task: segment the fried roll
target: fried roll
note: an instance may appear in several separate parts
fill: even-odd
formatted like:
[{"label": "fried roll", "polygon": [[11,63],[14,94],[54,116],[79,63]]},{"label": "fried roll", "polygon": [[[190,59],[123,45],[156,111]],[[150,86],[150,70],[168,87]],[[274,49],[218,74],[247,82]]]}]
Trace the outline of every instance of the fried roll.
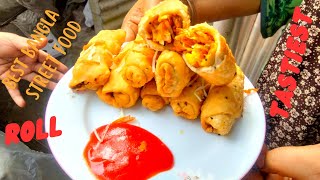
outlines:
[{"label": "fried roll", "polygon": [[113,60],[113,64],[111,68],[111,69],[115,69],[116,67],[120,66],[121,62],[125,62],[123,60],[129,52],[130,52],[134,45],[134,41],[132,41],[128,43],[124,43],[122,48],[121,49],[121,50],[118,55],[117,54]]},{"label": "fried roll", "polygon": [[170,104],[175,114],[175,115],[183,117],[187,119],[193,120],[197,118],[199,116],[202,104],[204,100],[208,90],[210,86],[206,86],[210,84],[208,84],[201,78],[197,78],[194,82],[186,87],[178,97],[170,99]]},{"label": "fried roll", "polygon": [[122,66],[123,64],[124,66],[124,61],[122,61],[127,55],[131,50],[139,44],[140,47],[146,46],[146,44],[144,40],[143,40],[141,36],[137,35],[136,39],[134,41],[126,42],[122,44],[121,50],[118,55],[114,58],[113,63],[114,65],[112,69],[116,68],[116,67],[120,66],[120,63],[123,62]]},{"label": "fried roll", "polygon": [[156,64],[155,77],[157,88],[157,90],[162,97],[177,97],[181,94],[182,90],[186,87],[194,73],[188,68],[180,54],[177,53],[173,51],[164,50],[160,55],[158,59]]},{"label": "fried roll", "polygon": [[233,54],[228,46],[224,37],[220,35],[218,31],[211,26],[206,23],[201,23],[203,24],[198,24],[187,29],[182,30],[180,34],[176,36],[174,46],[175,50],[183,53],[183,57],[185,61],[192,71],[198,74],[203,78],[210,83],[214,85],[219,86],[225,85],[231,82],[234,77],[236,70],[235,60]]},{"label": "fried roll", "polygon": [[232,81],[232,82],[227,85],[223,86],[212,86],[206,99],[201,109],[201,120],[202,128],[207,132],[214,133],[222,135],[227,135],[230,131],[237,118],[241,116],[243,109],[243,105],[244,99],[243,95],[244,89],[244,74],[238,66],[237,68],[236,77]]},{"label": "fried roll", "polygon": [[154,50],[150,49],[147,45],[143,43],[139,44],[135,43],[133,47],[126,57],[124,58],[125,62],[124,61],[124,66],[121,72],[124,79],[128,84],[134,87],[139,88],[143,86],[148,82],[152,80],[154,76],[154,72],[152,70],[152,62],[155,54]]},{"label": "fried roll", "polygon": [[157,91],[156,82],[153,80],[152,80],[149,82],[142,88],[140,96],[141,96],[142,100],[142,105],[152,111],[156,111],[161,110],[167,103],[168,105],[169,100],[168,98],[162,97],[160,95]]},{"label": "fried roll", "polygon": [[100,99],[106,103],[115,107],[120,108],[127,108],[131,107],[135,105],[139,97],[140,89],[132,87],[123,79],[121,75],[117,70],[117,68],[111,71],[111,73],[110,78],[107,84],[102,87],[98,89],[97,94]]},{"label": "fried roll", "polygon": [[72,73],[72,79],[69,84],[69,87],[73,89],[78,91],[88,89],[93,90],[97,90],[99,87],[104,85],[108,81],[110,74],[110,68],[114,56],[119,53],[122,44],[125,40],[125,36],[126,34],[124,30],[102,30],[95,36],[84,46],[82,51],[73,68]]},{"label": "fried roll", "polygon": [[152,8],[148,10],[142,18],[139,24],[138,33],[142,38],[146,40],[147,43],[152,49],[160,51],[167,49],[166,47],[172,45],[174,41],[174,38],[178,33],[181,28],[188,28],[190,25],[190,18],[188,12],[188,7],[178,0],[164,0],[157,5]]}]

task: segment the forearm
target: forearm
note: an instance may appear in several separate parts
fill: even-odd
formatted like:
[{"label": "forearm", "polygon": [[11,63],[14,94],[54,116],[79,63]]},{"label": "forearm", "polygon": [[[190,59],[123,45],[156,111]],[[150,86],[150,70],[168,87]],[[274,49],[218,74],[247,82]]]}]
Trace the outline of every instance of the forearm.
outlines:
[{"label": "forearm", "polygon": [[291,147],[285,147],[277,148],[267,152],[265,160],[265,165],[263,170],[268,173],[272,173],[295,178],[300,179],[320,179],[320,161],[319,163],[320,155],[320,144],[316,145],[303,146]]},{"label": "forearm", "polygon": [[184,2],[190,6],[191,5],[191,9],[193,9],[193,13],[192,17],[193,21],[193,24],[195,24],[203,22],[210,22],[222,20],[237,17],[250,15],[255,14],[260,12],[260,0],[183,0]]}]

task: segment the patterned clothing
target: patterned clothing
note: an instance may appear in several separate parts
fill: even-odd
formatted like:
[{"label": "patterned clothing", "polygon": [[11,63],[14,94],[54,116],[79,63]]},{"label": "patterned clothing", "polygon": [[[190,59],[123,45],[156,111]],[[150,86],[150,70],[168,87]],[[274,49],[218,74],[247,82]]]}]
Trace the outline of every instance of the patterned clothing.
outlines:
[{"label": "patterned clothing", "polygon": [[[289,23],[278,42],[276,48],[261,75],[258,81],[259,94],[265,108],[267,124],[267,129],[266,142],[269,148],[274,148],[292,145],[297,146],[304,145],[308,145],[320,143],[320,58],[320,0],[305,0],[300,4],[301,13],[311,18],[313,23],[309,24],[304,21],[299,21],[296,24],[292,19]],[[287,42],[288,38],[293,34],[289,27],[296,27],[296,25],[306,27],[308,32],[308,38],[306,38],[306,49],[305,53],[301,54],[302,58],[302,63],[289,58],[289,63],[298,68],[294,71],[289,71],[281,72],[281,64],[285,55],[285,51],[289,50]],[[285,91],[290,91],[290,86],[281,87],[278,81],[279,74],[282,74],[288,77],[291,76],[296,80],[296,87],[293,92],[293,96],[290,102],[293,107],[289,108],[275,95],[276,90]],[[288,112],[288,117],[286,118],[279,115],[272,117],[270,114],[270,109],[272,101],[275,101],[279,104],[278,107]],[[302,36],[293,38],[296,40],[302,41]],[[297,69],[301,72],[296,71]]]}]

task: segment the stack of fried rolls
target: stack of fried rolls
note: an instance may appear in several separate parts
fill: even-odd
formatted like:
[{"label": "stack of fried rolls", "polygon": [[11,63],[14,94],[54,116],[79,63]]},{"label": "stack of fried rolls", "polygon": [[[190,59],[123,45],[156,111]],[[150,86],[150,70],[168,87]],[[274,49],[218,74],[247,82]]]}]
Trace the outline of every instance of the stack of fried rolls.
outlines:
[{"label": "stack of fried rolls", "polygon": [[224,135],[229,134],[236,121],[241,115],[243,110],[244,74],[237,65],[233,55],[224,37],[220,35],[218,31],[211,26],[205,23],[190,26],[190,20],[187,7],[178,0],[164,0],[156,6],[147,11],[139,24],[138,34],[135,40],[124,44],[125,34],[124,30],[104,30],[90,40],[84,48],[73,69],[73,77],[70,83],[71,88],[76,90],[93,89],[102,101],[117,108],[129,108],[136,105],[140,96],[144,107],[152,111],[159,111],[169,104],[175,115],[194,121],[200,117],[202,127],[206,132]]}]

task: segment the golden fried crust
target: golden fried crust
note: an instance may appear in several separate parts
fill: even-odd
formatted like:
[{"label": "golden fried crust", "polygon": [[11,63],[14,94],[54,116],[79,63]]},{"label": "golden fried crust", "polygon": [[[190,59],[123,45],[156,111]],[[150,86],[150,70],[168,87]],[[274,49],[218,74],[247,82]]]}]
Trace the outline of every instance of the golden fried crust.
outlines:
[{"label": "golden fried crust", "polygon": [[149,48],[148,48],[146,44],[134,44],[133,48],[132,49],[124,59],[125,60],[124,65],[124,66],[121,72],[124,79],[128,84],[134,87],[139,88],[143,86],[148,82],[153,79],[154,75],[154,73],[152,70],[152,62],[155,51]]},{"label": "golden fried crust", "polygon": [[118,55],[115,56],[113,60],[113,66],[111,67],[115,67],[111,69],[113,69],[121,64],[121,63],[127,55],[132,49],[135,44],[134,41],[132,41],[128,43],[123,47],[122,48]]},{"label": "golden fried crust", "polygon": [[223,135],[227,135],[231,131],[232,127],[238,117],[239,118],[241,116],[243,109],[243,105],[244,97],[243,99],[244,78],[244,74],[238,66],[237,69],[237,73],[236,77],[232,81],[232,82],[227,85],[223,86],[212,86],[209,92],[208,96],[203,105],[201,109],[201,124],[203,129],[208,132]]},{"label": "golden fried crust", "polygon": [[129,85],[122,77],[120,73],[120,69],[117,68],[113,70],[112,69],[110,77],[109,82],[99,89],[97,92],[98,97],[103,101],[108,104],[118,108],[128,108],[134,106],[139,98],[140,90],[139,88],[135,88]]},{"label": "golden fried crust", "polygon": [[91,46],[91,45],[96,43],[99,42],[102,44],[104,44],[105,48],[109,51],[114,55],[116,55],[120,52],[122,44],[125,42],[126,33],[125,31],[121,29],[116,29],[118,30],[102,30],[95,36],[90,40],[86,46]]},{"label": "golden fried crust", "polygon": [[204,99],[205,99],[205,95],[204,91],[206,91],[206,88],[205,88],[207,84],[202,78],[198,78],[195,82],[186,87],[178,97],[170,99],[170,104],[175,114],[175,115],[183,117],[187,119],[193,120],[195,119],[199,116],[201,107]]},{"label": "golden fried crust", "polygon": [[169,103],[169,98],[161,97],[157,90],[156,84],[154,80],[153,80],[149,82],[142,88],[140,96],[141,96],[142,100],[142,105],[152,111],[157,111],[161,109],[167,104]]},{"label": "golden fried crust", "polygon": [[79,91],[88,89],[91,90],[95,90],[99,87],[103,85],[108,81],[110,74],[110,72],[108,64],[106,63],[110,57],[111,56],[107,54],[102,47],[98,46],[91,46],[90,48],[85,51],[84,50],[81,56],[80,56],[73,68],[72,73],[73,76],[69,84],[69,87],[75,90]]},{"label": "golden fried crust", "polygon": [[72,78],[69,84],[69,87],[77,91],[86,90],[86,89],[95,90],[107,83],[110,75],[110,68],[112,65],[114,56],[118,54],[125,39],[126,34],[124,30],[102,30],[95,36],[84,46],[82,51],[73,68],[72,73]]},{"label": "golden fried crust", "polygon": [[157,61],[155,74],[155,78],[157,86],[157,90],[161,96],[166,97],[177,97],[181,94],[182,90],[186,87],[194,73],[188,68],[181,56],[181,55],[173,51],[164,50],[160,55]]}]

